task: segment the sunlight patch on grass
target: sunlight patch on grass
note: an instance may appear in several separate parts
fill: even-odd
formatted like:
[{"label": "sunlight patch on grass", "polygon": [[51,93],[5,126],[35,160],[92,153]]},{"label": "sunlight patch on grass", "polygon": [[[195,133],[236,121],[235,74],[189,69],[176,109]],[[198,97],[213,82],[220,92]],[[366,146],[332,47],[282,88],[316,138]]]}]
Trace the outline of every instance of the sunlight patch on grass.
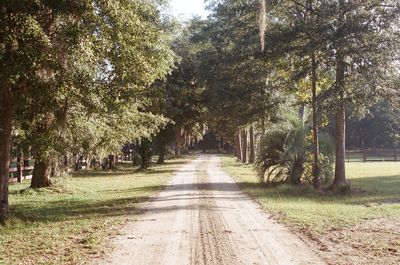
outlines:
[{"label": "sunlight patch on grass", "polygon": [[29,190],[29,182],[11,184],[10,189],[10,196],[11,214],[5,226],[0,227],[0,252],[7,255],[0,255],[0,264],[32,264],[32,260],[36,264],[80,264],[103,253],[106,247],[106,239],[116,233],[118,227],[129,219],[135,218],[140,212],[136,204],[143,201],[156,192],[161,190],[166,182],[180,166],[194,158],[192,157],[184,157],[180,159],[169,161],[164,165],[154,165],[150,170],[139,172],[128,164],[121,164],[115,171],[85,171],[78,173],[49,189]]},{"label": "sunlight patch on grass", "polygon": [[235,158],[227,156],[221,156],[224,169],[234,177],[242,190],[258,200],[265,209],[283,222],[301,228],[306,228],[318,232],[324,229],[341,225],[350,226],[367,219],[380,218],[400,218],[400,163],[388,162],[364,163],[346,163],[348,177],[351,187],[361,189],[360,194],[346,195],[324,194],[318,193],[308,186],[295,187],[284,185],[272,187],[260,184],[252,167],[236,162]]}]

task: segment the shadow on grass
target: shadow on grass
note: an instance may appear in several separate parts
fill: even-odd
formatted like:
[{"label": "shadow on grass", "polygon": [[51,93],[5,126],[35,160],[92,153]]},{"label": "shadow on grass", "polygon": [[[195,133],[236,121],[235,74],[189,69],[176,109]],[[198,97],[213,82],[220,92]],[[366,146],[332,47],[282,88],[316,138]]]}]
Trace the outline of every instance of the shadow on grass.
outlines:
[{"label": "shadow on grass", "polygon": [[[321,202],[354,205],[361,205],[369,203],[384,203],[392,201],[400,201],[400,175],[393,176],[354,178],[349,181],[354,188],[359,187],[366,191],[358,194],[340,195],[329,193],[321,193],[314,190],[309,186],[305,185],[297,187],[286,185],[274,186],[251,182],[225,183],[206,183],[200,186],[196,184],[169,184],[166,189],[178,191],[182,190],[187,191],[178,195],[158,197],[154,200],[161,201],[174,201],[209,198],[198,194],[199,189],[210,191],[222,191],[227,192],[225,196],[217,198],[225,200],[247,200],[246,196],[239,192],[239,188],[254,197],[278,200],[308,200],[312,202]],[[137,194],[142,192],[147,194],[161,190],[166,186],[159,185],[139,187],[117,190],[101,190],[98,198],[88,199],[71,197],[71,199],[48,201],[47,204],[34,202],[39,198],[14,203],[12,207],[12,216],[18,219],[29,222],[56,222],[62,220],[88,219],[100,216],[109,217],[132,215],[141,213],[136,204],[148,200],[148,196],[136,196],[129,197],[129,194]],[[112,177],[133,174],[134,170],[127,172],[91,171],[77,173],[74,177]],[[162,212],[174,210],[184,210],[196,206],[192,205],[179,208],[178,202],[175,206],[163,208],[154,208],[150,210]],[[143,172],[143,176],[154,174],[172,173],[173,169],[157,169]],[[186,163],[183,161],[172,161],[165,165],[180,165]],[[113,194],[126,197],[127,198],[110,198]]]},{"label": "shadow on grass", "polygon": [[141,170],[123,171],[90,171],[73,173],[72,176],[74,178],[90,178],[107,177],[111,178],[118,177],[130,176],[135,177],[135,173],[136,175],[137,173],[136,177],[143,177],[147,175],[163,174],[176,172],[175,171],[175,169],[156,170],[149,169],[145,170]]},{"label": "shadow on grass", "polygon": [[114,177],[118,177],[122,176],[131,175],[137,173],[137,172],[133,170],[131,171],[104,171],[96,170],[92,170],[90,171],[86,171],[76,172],[72,173],[72,177],[75,178],[91,178],[106,177],[110,177],[110,178]]},{"label": "shadow on grass", "polygon": [[[22,189],[10,191],[11,195],[24,196],[16,202],[12,203],[11,210],[11,218],[27,222],[53,222],[69,220],[94,218],[100,216],[121,216],[138,214],[142,211],[137,208],[137,203],[147,201],[150,197],[144,195],[149,194],[162,190],[165,186],[161,185],[155,185],[151,186],[137,187],[127,189],[104,190],[93,192],[89,191],[89,198],[83,192],[78,194],[64,190],[54,191],[54,187],[44,189],[34,190],[25,187]],[[112,171],[94,170],[82,171],[71,174],[73,178],[110,178],[111,182],[113,178],[129,176],[131,180],[136,177],[141,178],[157,174],[164,175],[174,173],[179,166],[183,165],[188,161],[180,160],[168,161],[163,165],[156,168],[138,172],[137,167],[133,167],[131,163],[119,163],[117,169]]]},{"label": "shadow on grass", "polygon": [[384,192],[388,192],[394,194],[399,194],[400,186],[400,175],[395,175],[391,176],[386,176],[382,177],[378,176],[370,177],[357,178],[353,178],[349,180],[351,184],[368,188],[371,188],[378,191]]},{"label": "shadow on grass", "polygon": [[[161,164],[154,163],[153,166],[158,166],[163,165],[161,166],[177,165],[182,165],[186,163],[188,161],[185,161],[177,159],[178,160],[167,160],[165,163]],[[186,157],[182,157],[180,158],[184,158]]]},{"label": "shadow on grass", "polygon": [[[137,206],[138,203],[147,201],[152,197],[148,196],[133,195],[138,193],[151,194],[161,190],[166,186],[160,185],[153,185],[155,186],[137,187],[128,189],[114,190],[104,190],[98,193],[95,198],[88,199],[76,197],[67,197],[63,199],[57,199],[58,194],[49,193],[45,190],[31,191],[31,196],[33,192],[38,192],[34,195],[41,195],[30,198],[21,202],[12,204],[10,217],[18,219],[27,222],[54,222],[70,220],[97,218],[101,216],[106,217],[110,217],[134,215],[141,213],[141,211]],[[50,200],[43,202],[39,202],[42,196],[50,197],[55,195],[54,200]],[[110,198],[112,196],[118,198]]]},{"label": "shadow on grass", "polygon": [[[239,191],[238,187],[253,196],[261,198],[285,200],[305,199],[310,201],[356,205],[373,202],[378,203],[382,203],[399,198],[398,193],[393,192],[400,189],[400,176],[391,176],[393,177],[367,178],[354,179],[354,181],[361,185],[369,186],[378,182],[383,186],[387,185],[391,186],[392,192],[385,193],[379,192],[378,193],[370,192],[357,195],[349,195],[341,196],[330,194],[324,194],[318,193],[308,186],[295,187],[284,185],[274,187],[256,183],[238,182],[240,183],[206,183],[200,186],[197,184],[172,184],[167,186],[166,189],[172,191],[187,191],[184,193],[180,193],[169,196],[156,197],[153,201],[176,201],[177,203],[173,206],[158,208],[151,207],[149,211],[156,211],[161,213],[169,211],[196,209],[197,203],[190,204],[185,206],[179,206],[178,201],[183,200],[211,199],[210,195],[199,195],[198,190],[217,191],[222,191],[226,192],[226,196],[219,197],[216,199],[227,200],[246,200],[249,198]],[[65,200],[53,201],[48,205],[32,207],[32,201],[27,201],[13,205],[13,216],[24,221],[37,222],[51,222],[80,219],[88,219],[101,216],[106,217],[112,217],[141,214],[142,210],[138,209],[136,204],[151,199],[145,195],[144,197],[138,197],[96,200]],[[101,191],[105,194],[126,194],[138,192],[155,192],[161,190],[164,186],[159,185],[119,190],[111,190]]]},{"label": "shadow on grass", "polygon": [[140,173],[144,173],[144,175],[149,175],[166,174],[171,174],[175,172],[177,170],[171,169],[160,170],[156,170],[146,169],[148,170],[142,170],[137,172]]},{"label": "shadow on grass", "polygon": [[90,170],[74,172],[71,177],[84,178],[107,177],[117,177],[131,175],[139,173],[139,174],[148,175],[161,174],[168,173],[172,173],[177,170],[175,167],[168,169],[156,169],[152,167],[178,166],[183,165],[187,162],[183,161],[177,161],[171,160],[173,161],[168,161],[162,165],[154,164],[148,169],[143,170],[138,167],[134,167],[132,164],[122,163],[118,164],[116,169],[110,170]]},{"label": "shadow on grass", "polygon": [[355,179],[351,179],[350,181],[351,188],[355,191],[348,194],[340,194],[334,193],[328,190],[323,192],[314,190],[311,185],[291,186],[286,184],[282,185],[271,185],[248,182],[237,182],[240,188],[251,195],[261,198],[266,198],[287,200],[304,199],[317,202],[321,202],[356,205],[362,205],[372,203],[382,204],[391,203],[395,201],[400,201],[400,196],[399,192],[400,188],[400,175],[395,176],[377,177],[368,177]]},{"label": "shadow on grass", "polygon": [[[375,176],[352,178],[348,180],[351,186],[352,192],[345,194],[334,193],[328,190],[321,192],[316,191],[309,185],[293,186],[285,185],[270,185],[253,182],[238,182],[238,184],[242,190],[250,194],[250,195],[262,198],[296,199],[296,198],[322,202],[345,204],[361,205],[371,203],[386,204],[393,204],[393,202],[400,202],[400,175],[380,176]],[[252,166],[232,163],[228,165],[234,169],[232,170],[239,170],[245,168],[250,168]],[[231,158],[231,156],[223,155],[219,156]],[[330,185],[325,186],[329,187]]]},{"label": "shadow on grass", "polygon": [[[103,217],[133,216],[147,212],[156,212],[161,214],[165,212],[172,211],[195,209],[199,207],[197,200],[208,200],[214,198],[212,195],[198,195],[198,184],[190,184],[186,185],[169,185],[166,189],[173,190],[185,189],[188,193],[157,197],[153,198],[148,196],[134,197],[129,198],[105,199],[101,201],[87,200],[64,200],[52,201],[47,205],[37,205],[33,207],[34,201],[25,201],[21,203],[14,204],[12,208],[12,218],[20,220],[24,222],[42,222],[46,223],[50,222],[67,221],[71,221],[79,219],[87,219]],[[140,187],[121,190],[108,190],[101,192],[116,194],[122,193],[126,194],[132,192],[144,191],[155,192],[163,189],[164,186],[156,186]],[[151,200],[159,202],[164,201],[177,201],[172,206],[152,207],[144,210],[137,207],[137,203],[143,202]],[[218,197],[219,199],[230,200],[245,200],[249,198],[238,193],[238,196],[228,196]],[[179,205],[178,201],[194,200],[192,204]],[[222,209],[221,207],[213,206],[207,206],[207,210],[213,211]]]},{"label": "shadow on grass", "polygon": [[118,216],[130,214],[136,214],[141,213],[135,205],[135,203],[141,202],[146,200],[150,197],[141,197],[139,198],[130,198],[106,200],[101,202],[85,201],[55,201],[51,202],[51,205],[33,208],[30,202],[14,204],[11,210],[11,215],[10,217],[19,219],[25,222],[54,222],[81,219],[88,219],[101,216]]}]

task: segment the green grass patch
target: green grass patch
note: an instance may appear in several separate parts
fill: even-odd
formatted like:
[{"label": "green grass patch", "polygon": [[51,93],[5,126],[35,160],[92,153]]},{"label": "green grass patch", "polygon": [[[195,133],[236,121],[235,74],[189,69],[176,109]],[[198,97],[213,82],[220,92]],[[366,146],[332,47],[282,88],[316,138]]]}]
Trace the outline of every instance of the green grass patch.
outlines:
[{"label": "green grass patch", "polygon": [[299,228],[305,228],[317,233],[330,227],[353,225],[363,220],[377,218],[400,218],[400,163],[388,162],[352,163],[346,163],[348,179],[353,189],[357,188],[355,193],[344,195],[318,193],[309,186],[294,187],[286,185],[272,187],[260,184],[252,167],[236,162],[235,158],[227,156],[222,156],[223,166],[225,170],[235,177],[242,190],[258,200],[267,211],[277,216],[281,221]]},{"label": "green grass patch", "polygon": [[111,171],[83,171],[59,182],[53,187],[47,189],[29,190],[29,181],[19,184],[10,184],[10,196],[11,214],[5,226],[0,226],[0,253],[0,264],[80,264],[103,253],[106,247],[107,237],[115,235],[120,225],[140,213],[136,203],[144,201],[156,192],[161,190],[169,177],[173,175],[177,168],[190,161],[192,157],[183,158],[169,161],[164,165],[155,165],[149,170],[140,172],[128,164],[120,164],[117,170]]}]

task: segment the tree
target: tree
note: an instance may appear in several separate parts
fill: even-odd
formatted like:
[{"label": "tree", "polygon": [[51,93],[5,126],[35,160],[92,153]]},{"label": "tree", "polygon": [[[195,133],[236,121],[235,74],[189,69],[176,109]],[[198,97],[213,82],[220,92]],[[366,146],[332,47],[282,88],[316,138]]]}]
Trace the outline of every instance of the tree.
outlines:
[{"label": "tree", "polygon": [[148,139],[142,139],[140,143],[137,146],[136,144],[136,148],[140,157],[140,169],[145,170],[143,169],[147,169],[150,167],[152,156],[152,144],[150,140]]},{"label": "tree", "polygon": [[167,145],[173,142],[175,138],[174,130],[173,125],[174,124],[170,123],[164,128],[155,136],[153,141],[157,149],[158,149],[159,155],[157,162],[159,164],[164,164],[165,162],[165,157],[167,150]]},{"label": "tree", "polygon": [[36,65],[41,62],[40,55],[40,51],[44,48],[46,44],[41,31],[39,23],[36,19],[41,9],[40,5],[32,2],[10,1],[2,1],[0,5],[1,22],[0,37],[0,42],[3,46],[0,50],[0,62],[2,73],[0,80],[0,100],[1,104],[0,123],[0,175],[1,179],[0,194],[0,219],[4,219],[8,211],[8,185],[11,142],[11,138],[15,109],[25,102],[20,102],[20,96],[24,94],[29,84],[37,81]]},{"label": "tree", "polygon": [[[71,152],[86,151],[99,154],[106,150],[117,150],[128,141],[145,137],[157,132],[166,123],[164,117],[152,114],[148,109],[147,99],[144,92],[156,79],[160,79],[169,72],[173,61],[173,53],[170,48],[170,33],[162,30],[164,26],[157,3],[150,1],[94,1],[58,1],[32,2],[10,1],[2,2],[0,11],[2,15],[0,37],[4,47],[1,51],[0,62],[5,73],[1,78],[1,93],[2,111],[0,115],[2,140],[5,144],[0,146],[1,161],[0,168],[2,183],[0,194],[3,203],[0,216],[4,217],[8,210],[7,195],[10,140],[13,126],[22,130],[25,142],[32,146],[37,161],[31,186],[37,188],[51,185],[50,175],[55,173],[59,157]],[[88,143],[94,134],[97,143]],[[83,137],[88,131],[93,134]],[[83,131],[83,135],[76,134]]]},{"label": "tree", "polygon": [[[53,104],[43,105],[48,107],[44,114],[48,122],[46,126],[33,124],[31,131],[32,140],[38,143],[36,150],[37,171],[32,181],[32,187],[42,187],[51,184],[45,179],[49,179],[49,174],[42,174],[50,171],[49,167],[59,155],[67,151],[63,146],[64,139],[57,139],[58,132],[54,129],[58,122],[57,113],[65,112],[58,108],[60,97],[68,101],[68,108],[72,109],[75,105],[92,108],[80,110],[87,114],[97,113],[113,119],[105,121],[101,126],[112,127],[103,131],[108,134],[101,137],[103,146],[110,145],[107,149],[115,151],[127,142],[121,144],[121,140],[130,141],[143,137],[138,136],[138,132],[132,132],[136,124],[142,129],[141,133],[145,135],[154,130],[152,125],[148,129],[140,124],[147,125],[152,122],[156,127],[164,125],[158,122],[159,119],[144,119],[151,116],[147,115],[135,117],[146,113],[146,99],[142,90],[151,85],[154,80],[162,77],[168,72],[172,62],[172,53],[168,48],[169,37],[165,34],[160,34],[161,30],[160,16],[155,5],[151,2],[121,1],[120,3],[114,2],[110,5],[102,2],[96,2],[93,8],[84,19],[90,19],[94,14],[97,22],[81,30],[81,35],[75,37],[84,48],[83,52],[74,47],[70,57],[64,56],[66,67],[65,75],[56,76],[57,85],[60,85],[65,93],[61,94],[50,93],[46,101]],[[84,77],[96,80],[91,84],[94,88],[80,85],[77,81],[81,81],[83,71],[90,67],[97,70]],[[89,62],[82,58],[77,57],[77,52],[95,54]],[[40,139],[56,139],[46,145]],[[70,113],[66,110],[66,116],[62,119],[67,121]],[[47,169],[39,171],[41,163]],[[96,37],[88,40],[87,35]],[[129,124],[132,128],[122,127]],[[77,59],[82,65],[76,65]],[[57,50],[50,52],[58,54]],[[89,103],[82,106],[82,102]],[[88,94],[92,97],[86,98]],[[66,125],[71,124],[65,121]],[[137,27],[139,23],[142,27]]]},{"label": "tree", "polygon": [[251,125],[249,131],[249,162],[250,164],[254,164],[255,162],[255,145],[254,141],[255,139],[254,134],[254,130],[253,125]]},{"label": "tree", "polygon": [[[337,52],[334,56],[336,64],[336,79],[334,88],[337,107],[336,110],[336,155],[335,176],[333,187],[340,190],[347,186],[345,170],[345,145],[346,101],[351,100],[358,102],[362,106],[360,99],[365,100],[365,96],[370,97],[377,94],[382,84],[384,84],[390,69],[394,67],[394,63],[393,59],[398,53],[398,48],[394,41],[398,32],[394,24],[399,19],[400,13],[400,4],[396,1],[377,1],[347,2],[341,0],[334,6],[337,16],[333,25],[331,49]],[[376,49],[376,47],[381,47],[381,49]]]},{"label": "tree", "polygon": [[296,95],[296,99],[299,105],[299,114],[303,119],[305,106],[310,105],[312,112],[312,116],[311,120],[313,135],[313,168],[312,172],[315,188],[319,188],[319,174],[320,170],[319,159],[319,139],[318,134],[319,118],[317,97],[319,92],[327,89],[326,82],[321,82],[321,76],[326,78],[326,69],[320,69],[326,62],[325,54],[322,48],[325,40],[324,38],[327,25],[317,14],[320,10],[322,3],[321,1],[279,1],[278,3],[272,4],[267,12],[268,16],[268,32],[264,32],[265,40],[262,40],[264,44],[264,55],[267,60],[283,61],[287,63],[276,64],[276,68],[282,68],[289,82],[286,88],[282,86],[282,89],[290,91]]},{"label": "tree", "polygon": [[11,144],[11,123],[12,111],[13,93],[10,88],[2,88],[0,96],[0,124],[2,125],[0,128],[0,171],[1,180],[0,187],[0,219],[3,219],[9,210],[8,193],[8,184],[10,160]]}]

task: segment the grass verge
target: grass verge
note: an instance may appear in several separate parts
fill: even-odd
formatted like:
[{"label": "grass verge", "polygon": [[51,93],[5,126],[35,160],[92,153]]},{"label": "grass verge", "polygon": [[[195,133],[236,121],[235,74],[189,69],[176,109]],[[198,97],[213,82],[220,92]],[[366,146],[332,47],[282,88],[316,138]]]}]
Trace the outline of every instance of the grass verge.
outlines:
[{"label": "grass verge", "polygon": [[5,225],[0,227],[0,264],[82,264],[102,254],[107,247],[107,238],[117,233],[119,226],[140,212],[136,203],[145,201],[153,194],[161,190],[166,182],[180,166],[192,159],[192,156],[169,161],[164,165],[155,165],[149,170],[140,172],[126,164],[120,165],[118,169],[113,171],[85,171],[78,173],[48,189],[28,190],[29,182],[18,184],[11,184],[10,191],[11,214]]},{"label": "grass verge", "polygon": [[329,264],[399,264],[400,256],[400,235],[398,228],[400,224],[400,163],[388,162],[353,163],[347,163],[347,175],[352,188],[356,191],[349,195],[341,195],[318,193],[308,186],[293,187],[286,185],[272,187],[260,184],[252,167],[236,162],[235,158],[227,156],[221,156],[224,169],[234,177],[241,189],[259,202],[266,211],[293,230],[307,236],[315,247]]}]

